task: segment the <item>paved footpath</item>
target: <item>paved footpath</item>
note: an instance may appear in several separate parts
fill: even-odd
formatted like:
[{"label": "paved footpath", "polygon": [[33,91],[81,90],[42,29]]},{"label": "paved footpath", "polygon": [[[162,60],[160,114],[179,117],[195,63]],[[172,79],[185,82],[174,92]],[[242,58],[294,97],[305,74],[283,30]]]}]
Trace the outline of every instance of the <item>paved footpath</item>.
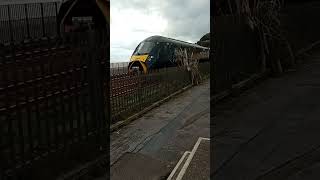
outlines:
[{"label": "paved footpath", "polygon": [[120,131],[112,133],[111,138],[111,147],[110,151],[111,165],[111,180],[124,180],[131,179],[144,180],[163,179],[169,175],[185,151],[191,151],[200,136],[208,138],[210,135],[209,121],[210,123],[210,83],[208,81],[200,85],[191,88],[158,107],[152,110],[130,124],[120,129]]},{"label": "paved footpath", "polygon": [[280,77],[276,78],[270,78],[236,98],[220,103],[215,106],[212,122],[213,130],[212,144],[213,148],[213,171],[211,171],[211,178],[217,180],[254,180],[259,179],[282,180],[286,179],[293,180],[299,180],[320,179],[320,53],[314,53],[308,59],[308,63],[304,64],[302,68],[297,71],[287,73]]}]

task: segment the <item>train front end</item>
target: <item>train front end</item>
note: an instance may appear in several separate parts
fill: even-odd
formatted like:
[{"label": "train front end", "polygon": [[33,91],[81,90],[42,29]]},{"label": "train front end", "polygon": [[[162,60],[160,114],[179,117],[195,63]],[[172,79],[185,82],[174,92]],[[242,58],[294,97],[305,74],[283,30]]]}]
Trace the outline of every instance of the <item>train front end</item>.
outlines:
[{"label": "train front end", "polygon": [[146,74],[150,68],[154,59],[154,57],[153,53],[156,46],[156,44],[155,42],[147,41],[142,41],[137,47],[133,53],[130,59],[129,67],[128,68],[130,73],[138,72],[140,73],[144,73]]}]

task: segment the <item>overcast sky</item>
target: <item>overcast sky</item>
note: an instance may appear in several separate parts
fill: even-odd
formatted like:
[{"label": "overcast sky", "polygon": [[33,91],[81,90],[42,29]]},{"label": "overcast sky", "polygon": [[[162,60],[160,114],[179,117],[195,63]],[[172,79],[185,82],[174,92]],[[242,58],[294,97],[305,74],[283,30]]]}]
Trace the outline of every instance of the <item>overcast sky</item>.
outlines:
[{"label": "overcast sky", "polygon": [[130,0],[112,0],[110,5],[111,9],[111,43],[111,62],[118,62],[129,61],[131,55],[138,44],[147,37],[154,35],[160,35],[177,39],[194,43],[198,41],[202,36],[210,31],[210,0]]}]

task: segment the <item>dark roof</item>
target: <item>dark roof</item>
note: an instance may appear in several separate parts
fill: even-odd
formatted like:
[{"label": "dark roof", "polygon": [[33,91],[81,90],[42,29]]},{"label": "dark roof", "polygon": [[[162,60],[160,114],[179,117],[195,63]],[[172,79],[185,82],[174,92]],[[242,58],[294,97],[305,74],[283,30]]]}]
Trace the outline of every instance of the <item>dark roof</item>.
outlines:
[{"label": "dark roof", "polygon": [[200,41],[203,41],[210,40],[210,33],[205,34],[202,38],[201,36]]},{"label": "dark roof", "polygon": [[210,47],[210,33],[208,33],[206,34],[200,38],[200,40],[196,43],[199,45],[206,47]]},{"label": "dark roof", "polygon": [[166,37],[155,35],[157,36],[152,36],[145,39],[144,41],[151,41],[162,42],[166,42],[178,44],[189,46],[193,46],[194,47],[208,49],[208,48],[195,44],[179,40]]},{"label": "dark roof", "polygon": [[205,47],[210,47],[210,40],[205,40],[207,41],[198,41],[197,44]]}]

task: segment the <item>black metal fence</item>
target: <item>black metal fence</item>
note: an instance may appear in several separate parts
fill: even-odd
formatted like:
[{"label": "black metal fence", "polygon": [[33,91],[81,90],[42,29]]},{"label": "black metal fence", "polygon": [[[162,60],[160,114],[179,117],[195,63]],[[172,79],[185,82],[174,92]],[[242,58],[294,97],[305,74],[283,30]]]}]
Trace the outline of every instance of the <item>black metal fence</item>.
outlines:
[{"label": "black metal fence", "polygon": [[[35,49],[21,48],[25,51],[12,50],[6,53],[2,53],[0,59],[0,148],[1,176],[8,177],[13,175],[33,179],[50,179],[74,166],[96,157],[102,150],[106,150],[107,146],[109,115],[108,109],[109,105],[105,99],[110,96],[106,90],[109,86],[108,79],[109,38],[108,34],[101,32],[88,32],[67,35],[64,39],[55,39],[54,42],[48,43],[46,48]],[[46,169],[51,169],[47,173]]]},{"label": "black metal fence", "polygon": [[0,44],[17,43],[27,40],[34,39],[38,39],[42,37],[56,37],[58,34],[58,28],[59,26],[57,20],[58,11],[60,4],[57,2],[50,2],[46,3],[40,3],[18,4],[0,5]]},{"label": "black metal fence", "polygon": [[[0,179],[53,179],[77,166],[85,163],[108,153],[109,124],[114,123],[125,118],[191,83],[189,73],[176,67],[155,71],[145,75],[132,76],[127,74],[127,65],[110,67],[109,60],[109,31],[102,31],[66,34],[62,37],[57,34],[57,3],[36,4],[0,6]],[[209,73],[208,65],[200,67],[205,74]],[[111,80],[108,74],[111,70]]]},{"label": "black metal fence", "polygon": [[[110,98],[111,106],[112,124],[116,123],[127,118],[135,113],[136,113],[156,102],[189,85],[191,85],[191,73],[185,70],[180,67],[169,67],[171,68],[166,68],[152,71],[147,74],[134,75],[130,75],[125,73],[117,73],[116,69],[111,77],[111,100]],[[205,63],[200,63],[199,66],[203,80],[209,77],[210,73],[210,66],[209,61]],[[122,72],[126,67],[120,68],[120,72]]]},{"label": "black metal fence", "polygon": [[128,68],[129,62],[118,62],[116,63],[110,63],[110,74],[111,76],[119,74],[124,74],[128,72]]}]

